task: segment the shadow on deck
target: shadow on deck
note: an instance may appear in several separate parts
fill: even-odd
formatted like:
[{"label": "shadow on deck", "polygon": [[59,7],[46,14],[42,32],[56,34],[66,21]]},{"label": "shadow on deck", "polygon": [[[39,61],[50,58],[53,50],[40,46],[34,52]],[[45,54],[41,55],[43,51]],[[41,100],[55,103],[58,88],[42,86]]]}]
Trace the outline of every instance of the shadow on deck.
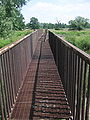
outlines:
[{"label": "shadow on deck", "polygon": [[71,118],[71,113],[65,93],[60,77],[56,66],[55,63],[48,41],[48,40],[43,41],[43,37],[40,42],[39,40],[34,54],[29,68],[27,73],[23,84],[18,95],[14,109],[11,116],[11,119],[19,120],[26,120],[30,119],[31,120],[50,119],[70,118]]},{"label": "shadow on deck", "polygon": [[53,34],[53,33],[42,30],[38,30],[38,31],[25,38],[25,40],[22,40],[16,43],[15,44],[13,48],[12,47],[12,46],[5,49],[1,51],[0,62],[1,67],[0,74],[1,81],[0,86],[0,111],[1,119],[4,120],[8,119],[11,120],[58,120],[62,119],[71,120],[84,120],[89,120],[90,116],[89,114],[90,106],[90,70],[90,56],[89,56],[76,48],[76,47],[61,39],[56,35]]}]

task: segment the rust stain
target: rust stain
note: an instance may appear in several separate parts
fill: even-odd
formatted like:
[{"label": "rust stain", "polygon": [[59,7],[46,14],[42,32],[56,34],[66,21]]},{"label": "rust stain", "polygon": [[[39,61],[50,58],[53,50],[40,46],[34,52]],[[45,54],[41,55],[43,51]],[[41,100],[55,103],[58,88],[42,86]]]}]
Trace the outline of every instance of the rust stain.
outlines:
[{"label": "rust stain", "polygon": [[47,41],[43,41],[43,39],[40,41],[38,41],[37,47],[34,54],[32,61],[29,68],[25,79],[21,89],[18,96],[15,106],[11,115],[11,119],[20,120],[49,120],[65,118],[69,118],[73,115],[71,115],[71,111],[65,94],[61,79],[58,72],[53,56],[52,52],[49,45],[48,40]]}]

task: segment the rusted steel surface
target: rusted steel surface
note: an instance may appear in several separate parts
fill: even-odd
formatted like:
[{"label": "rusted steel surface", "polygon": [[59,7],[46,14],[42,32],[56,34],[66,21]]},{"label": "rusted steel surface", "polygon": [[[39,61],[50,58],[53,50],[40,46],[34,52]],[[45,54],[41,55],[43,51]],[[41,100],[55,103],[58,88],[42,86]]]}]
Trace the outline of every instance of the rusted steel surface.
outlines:
[{"label": "rusted steel surface", "polygon": [[40,50],[40,42],[38,42],[35,52],[32,58],[32,60],[30,64],[29,68],[24,81],[19,93],[18,94],[14,109],[13,110],[11,115],[11,119],[20,120],[29,120],[30,111],[32,102],[33,91],[35,82],[35,78],[38,62]]},{"label": "rusted steel surface", "polygon": [[70,108],[68,104],[68,103],[64,90],[61,80],[59,76],[57,68],[54,61],[53,55],[50,48],[48,41],[45,41],[45,34],[38,42],[34,55],[33,55],[31,63],[29,68],[22,86],[19,93],[18,94],[15,106],[13,110],[11,115],[11,119],[20,120],[31,120],[50,119],[58,119],[63,118],[68,119],[66,118],[71,118],[72,115],[71,114]]},{"label": "rusted steel surface", "polygon": [[37,44],[38,39],[40,39],[40,37],[43,33],[43,30],[38,30],[24,38],[1,49],[0,50],[0,116],[2,120],[6,119],[10,117],[10,112],[11,114],[12,108],[13,108],[16,101],[17,96],[24,79],[30,63],[34,52]]},{"label": "rusted steel surface", "polygon": [[63,119],[63,118],[68,120],[69,118],[75,120],[89,120],[90,118],[90,55],[88,55],[74,46],[64,40],[60,38],[56,35],[50,32],[48,33],[49,37],[49,43],[48,40],[48,36],[46,36],[47,32],[48,31],[39,30],[21,40],[18,41],[2,49],[1,48],[0,55],[0,119],[3,120],[7,120],[7,118],[9,118],[15,120],[38,120],[43,119],[48,120],[52,120],[57,119],[55,120]]},{"label": "rusted steel surface", "polygon": [[36,74],[36,79],[34,88],[33,97],[33,101],[31,110],[30,115],[30,120],[35,120],[50,119],[52,120],[57,119],[57,120],[66,118],[64,119],[70,118],[72,117],[70,109],[65,93],[60,77],[58,73],[58,71],[54,61],[53,55],[50,48],[48,41],[44,41],[46,42],[42,42],[41,52],[40,54],[40,58],[38,66],[38,70]]},{"label": "rusted steel surface", "polygon": [[73,120],[90,120],[90,55],[87,54],[78,48],[69,43],[61,38],[55,34],[51,32],[49,32],[49,41],[54,57],[56,64],[58,68],[59,73],[61,77],[68,100],[69,104],[70,104],[71,110],[73,114]]}]

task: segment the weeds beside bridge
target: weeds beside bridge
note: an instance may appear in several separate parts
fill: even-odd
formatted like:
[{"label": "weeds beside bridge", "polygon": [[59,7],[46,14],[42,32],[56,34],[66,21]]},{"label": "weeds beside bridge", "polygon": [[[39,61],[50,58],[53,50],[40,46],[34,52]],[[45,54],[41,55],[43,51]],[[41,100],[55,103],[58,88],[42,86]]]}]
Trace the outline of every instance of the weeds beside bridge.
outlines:
[{"label": "weeds beside bridge", "polygon": [[0,114],[1,120],[13,119],[17,120],[26,120],[31,119],[29,120],[50,119],[62,119],[85,120],[89,120],[90,118],[90,55],[87,54],[66,41],[62,39],[53,33],[49,31],[45,30],[38,30],[23,39],[16,42],[1,49],[0,52]]}]

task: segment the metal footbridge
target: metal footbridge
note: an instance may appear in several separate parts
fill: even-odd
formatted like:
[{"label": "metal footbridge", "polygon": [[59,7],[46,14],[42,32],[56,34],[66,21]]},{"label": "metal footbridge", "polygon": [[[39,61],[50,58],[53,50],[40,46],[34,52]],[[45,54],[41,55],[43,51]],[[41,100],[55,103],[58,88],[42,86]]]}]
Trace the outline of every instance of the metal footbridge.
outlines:
[{"label": "metal footbridge", "polygon": [[90,120],[90,56],[61,38],[56,35],[53,33],[47,30],[38,30],[33,33],[18,41],[1,49],[0,52],[0,120]]}]

